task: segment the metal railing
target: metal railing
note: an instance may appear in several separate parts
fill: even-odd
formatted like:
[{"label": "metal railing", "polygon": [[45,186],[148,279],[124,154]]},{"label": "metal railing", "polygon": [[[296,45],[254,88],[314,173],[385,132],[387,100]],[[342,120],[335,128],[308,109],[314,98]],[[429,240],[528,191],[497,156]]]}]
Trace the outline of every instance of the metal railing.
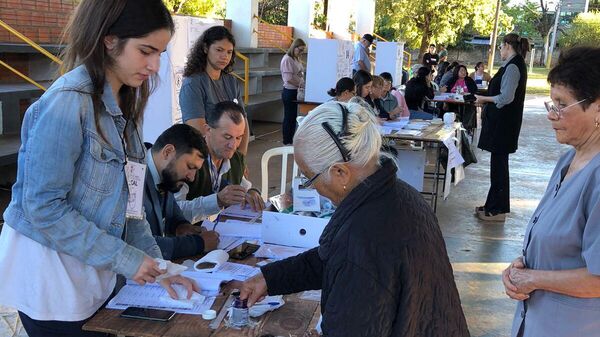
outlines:
[{"label": "metal railing", "polygon": [[[8,31],[8,32],[17,37],[36,50],[42,54],[47,57],[52,61],[62,66],[63,62],[57,57],[12,27],[0,19],[0,26]],[[20,77],[44,91],[46,91],[46,88],[37,82],[6,63],[0,60],[0,64],[15,74]]]},{"label": "metal railing", "polygon": [[[289,43],[293,43],[294,39],[293,37],[287,34],[286,33],[276,29],[272,30],[285,38],[291,42]],[[261,23],[272,26],[276,26],[255,15],[254,14],[254,18],[255,18]],[[285,53],[287,52],[287,50],[279,46],[276,47]],[[300,61],[303,65],[307,65],[304,61],[300,59]]]},{"label": "metal railing", "polygon": [[236,52],[236,57],[237,57],[243,60],[244,64],[244,77],[242,78],[241,76],[234,72],[230,73],[235,77],[238,78],[244,85],[244,104],[247,105],[249,100],[249,65],[250,61],[248,57],[237,51]]}]

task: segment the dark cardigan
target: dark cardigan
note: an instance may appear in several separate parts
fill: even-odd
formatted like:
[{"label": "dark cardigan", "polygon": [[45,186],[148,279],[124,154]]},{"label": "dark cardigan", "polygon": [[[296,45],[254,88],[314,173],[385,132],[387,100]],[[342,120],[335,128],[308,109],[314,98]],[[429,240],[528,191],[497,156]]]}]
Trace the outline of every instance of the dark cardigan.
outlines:
[{"label": "dark cardigan", "polygon": [[469,334],[444,242],[435,214],[419,193],[403,181],[396,179],[396,166],[390,159],[383,159],[381,168],[355,188],[350,193],[341,203],[320,238],[320,246],[297,256],[266,265],[262,269],[270,295],[287,294],[310,289],[322,289],[321,309],[323,316],[322,327],[324,336],[374,336],[381,337],[392,336],[465,337]]}]

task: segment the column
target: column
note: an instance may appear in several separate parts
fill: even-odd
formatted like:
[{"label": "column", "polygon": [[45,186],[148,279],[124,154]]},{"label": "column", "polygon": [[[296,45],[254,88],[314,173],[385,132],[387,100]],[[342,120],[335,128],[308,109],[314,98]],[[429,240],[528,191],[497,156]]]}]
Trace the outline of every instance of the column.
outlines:
[{"label": "column", "polygon": [[375,0],[361,0],[357,2],[355,15],[356,19],[356,32],[361,36],[367,33],[373,33],[374,28],[375,16]]},{"label": "column", "polygon": [[258,15],[258,0],[236,0],[234,1],[227,1],[226,10],[226,18],[232,20],[232,32],[236,40],[236,47],[249,48],[256,48],[258,45],[258,20],[253,16]]},{"label": "column", "polygon": [[313,5],[314,1],[304,0],[289,0],[288,7],[288,20],[287,25],[294,28],[294,38],[300,38],[307,42],[310,35],[310,30],[312,21],[312,17]]}]

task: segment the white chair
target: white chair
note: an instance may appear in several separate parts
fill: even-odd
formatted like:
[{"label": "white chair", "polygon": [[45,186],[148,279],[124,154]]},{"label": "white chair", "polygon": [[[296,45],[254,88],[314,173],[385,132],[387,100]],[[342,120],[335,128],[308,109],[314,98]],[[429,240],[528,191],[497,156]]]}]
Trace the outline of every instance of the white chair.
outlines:
[{"label": "white chair", "polygon": [[[281,176],[281,180],[280,195],[286,192],[287,175],[288,159],[288,155],[292,155],[292,161],[294,152],[293,146],[284,146],[271,149],[265,152],[262,157],[261,162],[261,171],[262,181],[261,196],[264,200],[268,200],[268,162],[272,157],[282,155]],[[292,178],[298,176],[298,168],[296,163],[294,161],[293,165]]]}]

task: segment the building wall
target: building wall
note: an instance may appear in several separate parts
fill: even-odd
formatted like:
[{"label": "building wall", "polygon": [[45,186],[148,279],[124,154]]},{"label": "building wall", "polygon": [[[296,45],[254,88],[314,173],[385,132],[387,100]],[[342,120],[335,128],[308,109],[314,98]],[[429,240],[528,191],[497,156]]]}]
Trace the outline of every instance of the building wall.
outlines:
[{"label": "building wall", "polygon": [[[0,11],[2,20],[34,41],[41,44],[57,44],[60,40],[63,29],[66,25],[69,17],[75,7],[75,0],[0,0]],[[4,29],[0,28],[0,43],[22,43],[22,41]]]},{"label": "building wall", "polygon": [[293,27],[286,26],[274,25],[259,23],[258,30],[258,48],[279,48],[288,49],[292,42],[289,38],[285,37],[286,36],[293,37]]}]

